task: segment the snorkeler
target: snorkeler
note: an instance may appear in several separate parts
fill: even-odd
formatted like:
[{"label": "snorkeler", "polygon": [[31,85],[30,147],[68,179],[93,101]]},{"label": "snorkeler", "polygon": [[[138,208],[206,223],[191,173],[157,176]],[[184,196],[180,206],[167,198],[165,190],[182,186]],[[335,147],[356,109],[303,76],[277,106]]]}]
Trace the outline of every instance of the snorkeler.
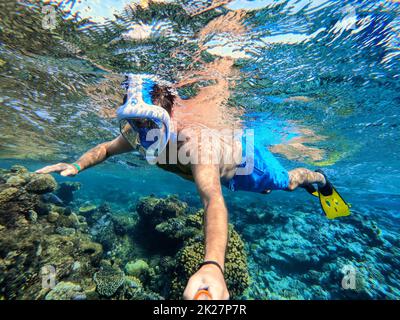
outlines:
[{"label": "snorkeler", "polygon": [[[350,209],[321,171],[316,172],[303,168],[299,168],[289,171],[285,170],[266,148],[254,146],[251,134],[232,137],[214,130],[208,130],[204,126],[194,123],[186,123],[180,119],[176,109],[184,106],[184,102],[171,87],[148,75],[135,75],[129,74],[126,81],[127,94],[124,99],[124,103],[117,111],[121,134],[113,140],[99,145],[88,151],[72,164],[60,163],[42,168],[37,173],[59,172],[63,176],[73,176],[86,169],[102,162],[111,156],[138,150],[149,162],[154,163],[163,169],[170,171],[195,182],[205,210],[205,252],[204,261],[199,261],[199,269],[189,280],[183,295],[185,299],[210,298],[218,300],[230,298],[224,277],[225,252],[228,238],[228,214],[221,188],[222,184],[234,191],[241,190],[262,193],[268,193],[274,190],[293,191],[300,186],[320,198],[321,205],[329,218],[348,215]],[[313,184],[317,185],[318,189],[314,188]]]}]

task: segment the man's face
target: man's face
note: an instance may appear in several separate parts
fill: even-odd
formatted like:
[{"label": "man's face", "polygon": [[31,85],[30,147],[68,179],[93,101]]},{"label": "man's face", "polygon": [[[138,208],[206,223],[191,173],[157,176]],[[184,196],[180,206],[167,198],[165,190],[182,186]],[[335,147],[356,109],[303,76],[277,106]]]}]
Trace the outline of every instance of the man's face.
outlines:
[{"label": "man's face", "polygon": [[138,129],[145,129],[149,130],[154,129],[159,129],[159,127],[153,120],[143,119],[134,119],[136,120],[131,120],[134,127],[135,127]]},{"label": "man's face", "polygon": [[[156,141],[158,140],[162,140],[162,137],[165,133],[165,126],[160,122],[154,120],[146,119],[130,119],[129,122],[133,130],[137,132],[139,136],[140,144],[146,149]],[[158,130],[154,132],[150,132],[153,130]]]}]

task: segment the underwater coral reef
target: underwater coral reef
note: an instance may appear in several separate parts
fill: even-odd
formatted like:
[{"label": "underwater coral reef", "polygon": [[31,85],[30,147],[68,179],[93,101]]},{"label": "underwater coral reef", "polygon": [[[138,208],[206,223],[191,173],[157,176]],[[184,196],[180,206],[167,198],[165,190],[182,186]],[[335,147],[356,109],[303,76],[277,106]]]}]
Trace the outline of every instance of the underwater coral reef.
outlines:
[{"label": "underwater coral reef", "polygon": [[[32,173],[22,166],[14,165],[9,170],[1,169],[0,174],[0,299],[44,299],[48,300],[119,299],[180,299],[186,282],[202,261],[204,248],[202,224],[203,210],[196,210],[172,195],[163,199],[151,196],[141,198],[136,206],[125,212],[114,212],[106,202],[98,206],[87,202],[82,205],[74,199],[74,193],[81,186],[71,182],[58,184],[52,176]],[[233,298],[240,298],[249,284],[249,278],[245,246],[237,232],[230,226],[226,268],[227,284]]]},{"label": "underwater coral reef", "polygon": [[383,218],[376,222],[372,214],[364,214],[354,209],[352,215],[340,219],[330,220],[303,203],[297,210],[288,212],[279,206],[269,206],[258,203],[251,205],[236,201],[231,209],[242,213],[235,222],[235,226],[242,236],[248,253],[249,271],[252,277],[251,290],[247,291],[245,299],[319,299],[397,299],[400,295],[400,240],[397,236],[397,227],[384,223]]},{"label": "underwater coral reef", "polygon": [[[70,181],[57,183],[53,176],[36,174],[17,164],[8,169],[0,169],[0,299],[76,299],[180,299],[188,279],[196,270],[204,254],[203,210],[193,205],[195,195],[185,197],[185,202],[172,195],[161,197],[153,195],[138,197],[131,203],[119,201],[119,194],[115,193],[115,203],[121,202],[120,207],[103,201],[102,196],[89,203],[86,195],[80,194],[81,183]],[[280,206],[257,202],[247,202],[235,195],[229,198],[229,208],[231,219],[225,269],[227,285],[232,299],[397,299],[400,295],[400,241],[390,219],[374,219],[380,212],[366,215],[354,210],[351,216],[335,220],[328,220],[304,203],[292,212]],[[343,283],[346,273],[354,272],[354,283]]]}]

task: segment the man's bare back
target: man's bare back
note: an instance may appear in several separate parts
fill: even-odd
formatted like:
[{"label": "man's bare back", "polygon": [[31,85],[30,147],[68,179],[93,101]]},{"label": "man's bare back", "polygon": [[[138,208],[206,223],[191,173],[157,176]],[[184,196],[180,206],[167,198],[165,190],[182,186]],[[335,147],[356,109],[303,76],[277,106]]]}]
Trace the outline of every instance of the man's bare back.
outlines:
[{"label": "man's bare back", "polygon": [[[177,130],[179,139],[176,143],[169,142],[166,148],[160,156],[161,159],[167,159],[162,163],[156,163],[160,168],[177,174],[185,179],[193,180],[193,176],[191,172],[191,166],[199,164],[211,164],[218,165],[221,181],[228,181],[236,174],[237,165],[242,161],[242,148],[241,141],[234,138],[234,132],[228,130],[222,133],[215,130],[210,134],[210,129],[200,126],[188,125]],[[172,162],[169,154],[176,154],[170,149],[176,149],[177,157]],[[211,135],[212,143],[203,143]],[[182,157],[181,154],[186,154],[187,156]]]}]

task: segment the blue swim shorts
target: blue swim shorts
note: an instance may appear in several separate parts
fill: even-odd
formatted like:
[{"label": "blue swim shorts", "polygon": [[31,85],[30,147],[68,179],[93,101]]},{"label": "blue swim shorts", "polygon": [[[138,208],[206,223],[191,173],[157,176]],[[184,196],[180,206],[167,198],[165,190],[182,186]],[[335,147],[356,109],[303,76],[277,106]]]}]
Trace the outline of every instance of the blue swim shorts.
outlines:
[{"label": "blue swim shorts", "polygon": [[287,171],[265,146],[258,146],[254,143],[246,143],[246,139],[242,137],[242,160],[241,164],[237,166],[237,170],[235,176],[224,184],[230,189],[234,191],[245,191],[258,192],[260,193],[266,190],[284,190],[288,188],[289,184],[289,175]]}]

